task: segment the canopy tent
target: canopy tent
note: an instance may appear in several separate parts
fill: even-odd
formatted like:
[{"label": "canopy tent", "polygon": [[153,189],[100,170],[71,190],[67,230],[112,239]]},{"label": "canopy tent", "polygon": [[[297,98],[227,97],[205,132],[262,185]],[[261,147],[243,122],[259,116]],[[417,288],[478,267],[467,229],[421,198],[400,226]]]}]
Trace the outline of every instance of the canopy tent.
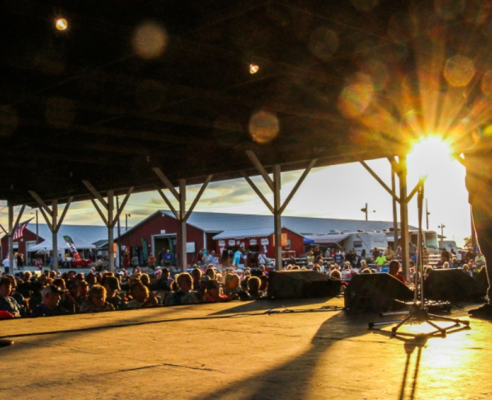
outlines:
[{"label": "canopy tent", "polygon": [[[79,250],[86,249],[94,249],[97,247],[88,243],[77,237],[73,237],[72,239],[76,248]],[[46,240],[36,245],[31,247],[30,246],[30,251],[47,250],[51,251],[53,248],[52,241]],[[70,248],[64,240],[63,241],[59,241],[58,246],[58,250],[64,250]]]}]

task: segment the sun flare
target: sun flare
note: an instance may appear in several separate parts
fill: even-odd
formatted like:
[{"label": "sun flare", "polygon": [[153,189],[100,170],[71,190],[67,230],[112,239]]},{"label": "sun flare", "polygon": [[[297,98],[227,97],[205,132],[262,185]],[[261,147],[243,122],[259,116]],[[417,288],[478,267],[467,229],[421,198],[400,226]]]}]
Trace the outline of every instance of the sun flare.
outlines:
[{"label": "sun flare", "polygon": [[414,173],[418,173],[418,176],[428,176],[437,172],[444,172],[453,162],[451,147],[449,143],[438,136],[428,136],[422,138],[413,145],[412,149],[408,155],[408,161],[411,166],[408,170],[413,170]]}]

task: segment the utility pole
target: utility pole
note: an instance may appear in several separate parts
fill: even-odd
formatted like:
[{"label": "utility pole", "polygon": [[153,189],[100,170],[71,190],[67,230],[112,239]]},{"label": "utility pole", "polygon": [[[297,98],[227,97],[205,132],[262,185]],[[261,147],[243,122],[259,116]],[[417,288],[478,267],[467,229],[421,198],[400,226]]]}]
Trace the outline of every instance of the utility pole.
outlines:
[{"label": "utility pole", "polygon": [[39,242],[39,238],[38,223],[38,210],[35,210],[36,226],[36,246]]},{"label": "utility pole", "polygon": [[444,223],[443,225],[442,223],[439,227],[438,225],[438,229],[441,229],[441,248],[443,248],[443,238],[444,240],[443,230],[445,227]]},{"label": "utility pole", "polygon": [[125,234],[128,230],[128,218],[132,217],[131,216],[131,214],[125,214]]},{"label": "utility pole", "polygon": [[[365,213],[365,220],[368,221],[368,203],[365,203],[365,208],[362,208],[361,211]],[[374,213],[377,211],[373,210],[373,214]]]},{"label": "utility pole", "polygon": [[368,221],[368,203],[365,203],[365,208],[362,208],[361,211],[365,213],[365,220]]},{"label": "utility pole", "polygon": [[430,212],[428,212],[428,202],[426,198],[426,230],[429,230],[429,218]]}]

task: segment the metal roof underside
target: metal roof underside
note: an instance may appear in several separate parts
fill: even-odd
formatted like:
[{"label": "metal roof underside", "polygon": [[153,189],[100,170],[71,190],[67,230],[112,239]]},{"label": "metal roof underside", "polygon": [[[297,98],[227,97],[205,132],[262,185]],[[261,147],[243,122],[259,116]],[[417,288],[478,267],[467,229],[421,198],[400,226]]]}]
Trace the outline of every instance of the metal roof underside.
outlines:
[{"label": "metal roof underside", "polygon": [[[198,1],[74,0],[67,1],[7,0],[0,4],[0,27],[3,39],[0,50],[0,199],[11,199],[15,204],[34,203],[27,190],[34,190],[45,200],[89,197],[81,180],[89,180],[101,193],[114,188],[119,194],[132,185],[136,191],[153,190],[155,185],[163,186],[150,168],[159,167],[174,182],[185,177],[190,185],[204,181],[209,173],[217,180],[240,177],[240,170],[255,171],[244,151],[253,150],[264,165],[283,164],[283,171],[304,168],[312,158],[319,158],[317,167],[402,154],[423,125],[432,130],[443,121],[436,117],[452,100],[460,103],[445,121],[448,128],[469,112],[480,97],[480,81],[488,69],[491,40],[488,8],[475,10],[482,2],[467,2],[466,9],[441,9],[429,1],[299,0],[271,1],[202,0]],[[448,85],[442,74],[448,57],[461,53],[476,64],[473,79],[458,87]],[[469,71],[457,61],[450,67],[457,80]],[[54,21],[58,16],[68,19],[67,31],[55,30]],[[257,74],[249,73],[249,64],[259,65]],[[422,95],[423,90],[433,91],[439,98]]]},{"label": "metal roof underside", "polygon": [[[363,230],[367,232],[374,231],[384,231],[393,227],[393,221],[376,221],[354,220],[325,218],[282,216],[282,226],[300,235],[319,235],[328,234],[332,231],[343,232],[343,231],[356,232],[359,230]],[[187,223],[200,229],[206,232],[215,233],[219,233],[224,231],[264,229],[271,230],[273,225],[273,216],[269,215],[259,215],[205,212],[199,212],[195,211],[190,216]],[[162,210],[154,213],[134,227],[144,225],[146,220],[150,220],[155,214],[164,214],[170,217],[175,218],[172,212],[167,210]],[[411,225],[409,229],[415,229]]]}]

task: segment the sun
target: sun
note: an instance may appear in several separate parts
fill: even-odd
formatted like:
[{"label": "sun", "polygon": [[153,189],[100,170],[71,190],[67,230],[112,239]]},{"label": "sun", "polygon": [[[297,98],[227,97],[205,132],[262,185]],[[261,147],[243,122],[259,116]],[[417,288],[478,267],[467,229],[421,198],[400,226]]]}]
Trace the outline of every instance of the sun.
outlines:
[{"label": "sun", "polygon": [[414,144],[412,149],[408,155],[408,163],[411,164],[411,169],[421,177],[432,175],[437,172],[444,172],[453,161],[451,154],[451,148],[448,142],[444,141],[440,136],[428,136],[422,138]]}]

